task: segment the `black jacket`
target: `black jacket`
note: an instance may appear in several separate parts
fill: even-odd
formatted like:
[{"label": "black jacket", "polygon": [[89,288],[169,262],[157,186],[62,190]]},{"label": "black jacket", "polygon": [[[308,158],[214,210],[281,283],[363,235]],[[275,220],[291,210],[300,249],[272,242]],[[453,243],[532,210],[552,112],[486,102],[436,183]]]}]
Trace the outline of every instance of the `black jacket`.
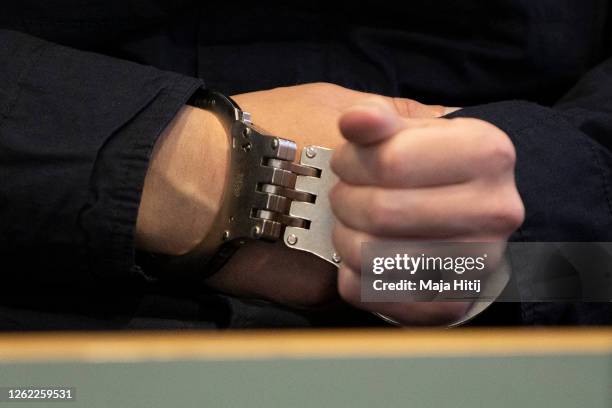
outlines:
[{"label": "black jacket", "polygon": [[[338,8],[338,3],[311,1],[289,6],[271,1],[218,3],[182,0],[60,1],[48,2],[25,0],[2,6],[0,17],[0,256],[0,328],[67,328],[299,326],[373,323],[368,316],[345,308],[305,312],[254,301],[229,298],[200,289],[171,288],[150,279],[136,260],[133,232],[144,177],[154,140],[201,83],[229,94],[316,81],[334,82],[345,87],[452,106],[470,106],[453,115],[475,117],[490,121],[509,134],[518,150],[517,183],[527,211],[526,221],[512,239],[527,241],[612,241],[612,34],[610,5],[604,0],[469,0],[437,2],[419,0],[390,5],[372,1],[358,2]],[[524,304],[518,309],[494,307],[482,320],[525,323],[611,323],[612,310],[608,304]],[[515,284],[520,288],[530,286],[529,276],[518,271]]]}]

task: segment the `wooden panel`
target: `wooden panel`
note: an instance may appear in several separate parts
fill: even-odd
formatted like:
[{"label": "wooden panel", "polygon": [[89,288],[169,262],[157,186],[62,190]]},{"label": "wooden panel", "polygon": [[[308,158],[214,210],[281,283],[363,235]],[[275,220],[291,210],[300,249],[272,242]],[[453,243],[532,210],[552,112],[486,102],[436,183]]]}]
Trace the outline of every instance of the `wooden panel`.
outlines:
[{"label": "wooden panel", "polygon": [[502,356],[544,354],[612,354],[612,329],[513,329],[403,330],[396,329],[366,330],[293,331],[183,332],[56,333],[0,334],[0,362],[64,360],[89,361],[125,361],[193,359],[241,359],[347,357],[429,356],[494,355]]}]

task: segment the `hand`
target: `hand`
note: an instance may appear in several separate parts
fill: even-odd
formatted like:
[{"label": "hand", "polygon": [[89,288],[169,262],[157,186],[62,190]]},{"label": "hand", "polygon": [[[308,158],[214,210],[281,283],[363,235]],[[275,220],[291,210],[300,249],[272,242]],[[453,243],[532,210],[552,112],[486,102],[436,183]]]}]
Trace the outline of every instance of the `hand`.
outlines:
[{"label": "hand", "polygon": [[365,98],[376,97],[387,102],[398,115],[408,118],[427,118],[441,116],[455,109],[436,105],[425,105],[411,99],[379,96],[352,90],[337,85],[326,83],[313,83],[279,88],[236,95],[232,97],[244,111],[250,112],[255,124],[275,135],[294,140],[298,145],[298,152],[303,147],[309,145],[317,145],[334,149],[345,142],[338,128],[338,120],[344,111]]},{"label": "hand", "polygon": [[[208,280],[207,285],[237,296],[262,298],[296,306],[315,306],[329,302],[337,298],[337,268],[310,254],[289,249],[281,242],[273,244],[258,241],[249,243],[238,251],[223,269]],[[255,124],[273,134],[295,140],[300,148],[311,144],[335,148],[345,142],[338,128],[338,121],[343,111],[369,95],[334,85],[317,83],[262,91],[232,96],[243,109],[251,113]],[[378,97],[386,102],[398,117],[434,117],[447,113],[443,106],[428,106],[409,99]]]},{"label": "hand", "polygon": [[447,324],[461,318],[469,307],[468,303],[455,302],[423,303],[364,303],[360,301],[360,242],[379,240],[452,241],[496,242],[503,246],[509,235],[520,226],[524,217],[524,208],[514,181],[515,150],[508,136],[490,123],[474,119],[447,119],[435,118],[407,119],[400,116],[391,104],[381,99],[372,99],[345,112],[340,119],[340,130],[348,142],[334,152],[332,167],[341,180],[330,192],[331,205],[338,221],[334,229],[334,245],[344,261],[338,276],[338,290],[343,299],[358,307],[386,315],[404,324]]}]

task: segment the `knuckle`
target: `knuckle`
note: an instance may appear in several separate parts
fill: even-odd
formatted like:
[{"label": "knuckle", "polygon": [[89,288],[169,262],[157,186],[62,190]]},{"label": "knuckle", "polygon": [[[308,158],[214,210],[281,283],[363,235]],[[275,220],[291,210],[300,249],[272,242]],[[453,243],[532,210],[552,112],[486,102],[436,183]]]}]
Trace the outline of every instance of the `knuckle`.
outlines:
[{"label": "knuckle", "polygon": [[325,82],[316,82],[300,85],[298,86],[302,87],[302,92],[315,97],[326,97],[331,94],[339,91],[342,88],[339,86],[331,83]]},{"label": "knuckle", "polygon": [[516,160],[516,152],[514,146],[506,134],[492,125],[488,124],[484,126],[490,131],[479,133],[480,143],[480,149],[481,161],[489,171],[501,172],[510,170],[514,168]]},{"label": "knuckle", "polygon": [[521,199],[517,192],[513,189],[510,193],[504,194],[499,194],[495,201],[495,203],[491,205],[492,210],[488,216],[488,224],[495,230],[508,235],[521,226],[525,217],[525,210]]},{"label": "knuckle", "polygon": [[395,109],[400,116],[411,117],[416,116],[416,115],[421,104],[411,99],[407,99],[403,98],[393,97],[391,100]]},{"label": "knuckle", "polygon": [[395,97],[391,99],[396,112],[401,116],[409,118],[420,118],[439,117],[443,115],[446,108],[440,105],[427,105],[412,99]]},{"label": "knuckle", "polygon": [[334,84],[328,82],[322,81],[317,81],[319,82],[315,82],[308,84],[303,85],[303,86],[308,87],[315,89],[319,88],[320,89],[331,88],[335,86]]},{"label": "knuckle", "polygon": [[502,170],[506,170],[513,169],[516,161],[516,153],[513,145],[504,135],[504,139],[500,137],[494,144],[491,148],[490,156],[491,156],[493,163],[498,169]]},{"label": "knuckle", "polygon": [[322,92],[320,93],[326,94],[338,92],[344,89],[339,85],[334,84],[330,82],[325,82],[321,81],[323,82],[316,82],[311,84],[305,85],[307,86],[311,86],[312,91]]},{"label": "knuckle", "polygon": [[511,231],[513,231],[520,227],[523,223],[525,219],[525,208],[523,203],[517,193],[516,197],[510,202],[506,211],[507,211],[505,218]]}]

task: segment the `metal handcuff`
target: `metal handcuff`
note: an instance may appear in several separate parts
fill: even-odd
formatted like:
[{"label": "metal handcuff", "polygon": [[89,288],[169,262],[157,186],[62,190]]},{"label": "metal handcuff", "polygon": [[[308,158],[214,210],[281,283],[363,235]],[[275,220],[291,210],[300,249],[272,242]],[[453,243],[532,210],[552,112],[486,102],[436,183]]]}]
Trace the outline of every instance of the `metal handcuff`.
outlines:
[{"label": "metal handcuff", "polygon": [[[223,196],[219,212],[212,225],[207,236],[188,254],[164,259],[162,269],[171,269],[173,277],[192,274],[213,273],[220,269],[236,250],[250,239],[274,242],[282,239],[286,246],[315,255],[338,267],[342,264],[341,257],[334,250],[331,238],[334,220],[327,193],[338,179],[330,168],[330,160],[334,150],[318,146],[308,146],[303,149],[299,163],[294,163],[298,147],[294,141],[267,134],[253,124],[249,113],[242,111],[235,101],[221,93],[201,88],[193,95],[187,104],[213,112],[229,136],[228,165]],[[374,313],[387,322],[398,325],[396,321],[385,316]]]},{"label": "metal handcuff", "polygon": [[299,163],[295,163],[297,144],[291,140],[269,135],[252,123],[249,113],[242,111],[232,99],[218,92],[200,89],[190,100],[189,104],[212,112],[220,121],[229,136],[228,168],[223,196],[219,212],[206,237],[188,256],[203,259],[209,258],[225,245],[241,246],[249,239],[259,239],[273,242],[282,239],[288,247],[312,253],[335,265],[342,263],[340,257],[334,252],[331,237],[333,218],[327,194],[337,179],[329,167],[332,150],[317,146],[309,146],[303,149]]}]

